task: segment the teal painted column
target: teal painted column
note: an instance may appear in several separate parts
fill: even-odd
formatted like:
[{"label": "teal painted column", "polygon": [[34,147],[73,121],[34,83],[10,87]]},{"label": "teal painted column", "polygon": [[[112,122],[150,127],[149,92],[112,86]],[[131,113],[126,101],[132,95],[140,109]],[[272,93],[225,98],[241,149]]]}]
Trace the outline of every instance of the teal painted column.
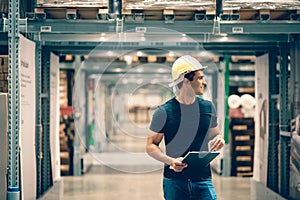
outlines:
[{"label": "teal painted column", "polygon": [[228,129],[229,131],[229,116],[228,99],[230,87],[229,83],[230,75],[230,71],[229,67],[230,63],[230,58],[229,56],[225,56],[224,58],[225,62],[225,66],[224,81],[225,96],[224,107],[224,139],[226,144],[230,143],[229,142]]},{"label": "teal painted column", "polygon": [[225,144],[223,151],[223,161],[222,175],[225,176],[231,176],[231,154],[230,150],[229,137],[228,138],[229,132],[229,114],[228,105],[229,87],[230,89],[229,84],[230,68],[229,70],[230,62],[230,56],[225,56],[224,59],[225,68],[224,71],[224,129],[223,127]]}]

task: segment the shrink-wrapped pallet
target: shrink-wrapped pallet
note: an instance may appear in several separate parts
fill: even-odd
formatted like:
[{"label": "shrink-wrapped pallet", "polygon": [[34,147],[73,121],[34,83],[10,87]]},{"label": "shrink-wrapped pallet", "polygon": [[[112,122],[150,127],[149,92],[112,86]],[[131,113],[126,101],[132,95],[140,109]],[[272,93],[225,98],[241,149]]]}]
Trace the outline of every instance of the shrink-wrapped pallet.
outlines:
[{"label": "shrink-wrapped pallet", "polygon": [[141,1],[129,0],[123,0],[122,5],[123,5],[123,9],[141,9],[154,10],[163,9],[167,9],[194,10],[210,10],[215,8],[215,0],[200,0],[202,1],[196,0],[185,1],[183,0],[168,0],[170,1],[164,0],[145,0]]},{"label": "shrink-wrapped pallet", "polygon": [[251,0],[224,0],[224,4],[223,9],[233,10],[234,9],[270,9],[268,10],[277,9],[299,9],[300,7],[300,1],[296,0]]},{"label": "shrink-wrapped pallet", "polygon": [[108,0],[81,0],[83,1],[78,0],[74,1],[75,0],[38,0],[37,3],[38,7],[107,7],[108,5]]}]

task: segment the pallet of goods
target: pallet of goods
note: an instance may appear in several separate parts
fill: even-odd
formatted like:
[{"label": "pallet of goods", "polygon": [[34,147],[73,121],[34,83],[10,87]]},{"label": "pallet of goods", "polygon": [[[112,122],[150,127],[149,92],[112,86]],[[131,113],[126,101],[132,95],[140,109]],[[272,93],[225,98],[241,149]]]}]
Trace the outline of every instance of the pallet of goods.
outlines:
[{"label": "pallet of goods", "polygon": [[236,14],[240,16],[239,20],[288,20],[292,19],[293,20],[297,20],[299,16],[300,5],[300,1],[296,0],[251,0],[253,1],[245,0],[225,0],[223,7],[223,14],[227,15]]},{"label": "pallet of goods", "polygon": [[38,0],[37,2],[37,6],[40,7],[71,7],[75,8],[80,7],[97,7],[106,6],[106,8],[108,4],[108,0],[95,0],[91,1],[85,0],[80,1],[66,0]]},{"label": "pallet of goods", "polygon": [[65,19],[69,17],[73,19],[97,19],[97,14],[103,10],[107,13],[108,11],[108,1],[102,0],[87,1],[87,0],[80,1],[64,0],[41,0],[37,2],[37,6],[35,9],[35,13],[40,14],[46,14],[46,18],[49,19]]},{"label": "pallet of goods", "polygon": [[231,176],[249,177],[253,176],[253,169],[254,147],[254,118],[232,118],[230,126],[231,138]]},{"label": "pallet of goods", "polygon": [[207,14],[210,13],[215,14],[215,0],[209,0],[197,1],[199,0],[185,1],[179,0],[161,1],[149,0],[145,1],[123,0],[122,3],[122,14],[135,14],[137,13],[145,15],[145,20],[159,20],[164,19],[165,16],[170,15],[174,15],[176,20],[187,20],[194,19],[195,13],[203,13]]}]

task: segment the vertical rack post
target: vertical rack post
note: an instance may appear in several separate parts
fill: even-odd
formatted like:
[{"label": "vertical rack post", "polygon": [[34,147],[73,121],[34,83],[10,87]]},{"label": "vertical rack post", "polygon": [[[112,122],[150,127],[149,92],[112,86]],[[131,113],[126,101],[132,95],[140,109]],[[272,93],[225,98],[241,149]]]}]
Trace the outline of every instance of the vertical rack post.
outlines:
[{"label": "vertical rack post", "polygon": [[289,79],[288,64],[288,44],[283,42],[280,46],[280,58],[281,56],[280,65],[280,75],[279,79],[280,87],[280,126],[279,124],[280,130],[280,183],[280,188],[279,192],[283,197],[288,198],[289,194],[289,180],[290,166],[289,168],[290,162],[290,128],[289,124],[290,120],[289,103],[289,92],[288,83]]},{"label": "vertical rack post", "polygon": [[41,107],[41,83],[42,81],[41,76],[42,56],[42,47],[40,42],[36,42],[36,156],[37,164],[36,162],[37,174],[37,198],[41,196],[42,195],[41,180],[41,167],[42,153],[41,155],[42,150],[41,147],[42,143],[41,138],[42,134]]},{"label": "vertical rack post", "polygon": [[120,14],[122,13],[122,0],[109,0],[109,13]]},{"label": "vertical rack post", "polygon": [[267,183],[267,187],[274,191],[274,192],[278,192],[278,150],[279,130],[279,115],[277,106],[279,95],[278,97],[279,91],[279,83],[277,75],[277,49],[270,49],[269,54],[269,129],[268,152],[268,166]]},{"label": "vertical rack post", "polygon": [[109,0],[109,15],[111,15],[116,21],[116,33],[120,33],[123,32],[123,28],[122,11],[122,0]]},{"label": "vertical rack post", "polygon": [[7,200],[20,199],[20,191],[19,168],[19,153],[20,151],[19,146],[20,124],[20,99],[19,76],[19,19],[20,15],[19,8],[19,0],[9,0],[8,29],[9,62],[8,75],[10,77],[8,81],[8,174]]},{"label": "vertical rack post", "polygon": [[44,47],[42,49],[42,86],[41,84],[42,95],[41,106],[43,111],[41,115],[42,119],[41,120],[43,129],[41,136],[42,143],[41,148],[42,152],[41,173],[42,174],[41,183],[42,193],[43,193],[49,189],[53,184],[52,175],[51,163],[50,148],[50,52],[48,48]]}]

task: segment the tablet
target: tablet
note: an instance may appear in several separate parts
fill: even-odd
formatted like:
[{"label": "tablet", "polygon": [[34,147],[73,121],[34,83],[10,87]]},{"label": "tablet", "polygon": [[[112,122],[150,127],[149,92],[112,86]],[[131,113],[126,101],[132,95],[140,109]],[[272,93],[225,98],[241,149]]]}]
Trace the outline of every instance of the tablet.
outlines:
[{"label": "tablet", "polygon": [[203,151],[190,151],[192,152],[188,152],[188,153],[184,158],[182,162],[185,163],[186,163],[191,166],[195,165],[200,166],[206,166],[215,158],[221,153],[217,151],[213,152]]}]

